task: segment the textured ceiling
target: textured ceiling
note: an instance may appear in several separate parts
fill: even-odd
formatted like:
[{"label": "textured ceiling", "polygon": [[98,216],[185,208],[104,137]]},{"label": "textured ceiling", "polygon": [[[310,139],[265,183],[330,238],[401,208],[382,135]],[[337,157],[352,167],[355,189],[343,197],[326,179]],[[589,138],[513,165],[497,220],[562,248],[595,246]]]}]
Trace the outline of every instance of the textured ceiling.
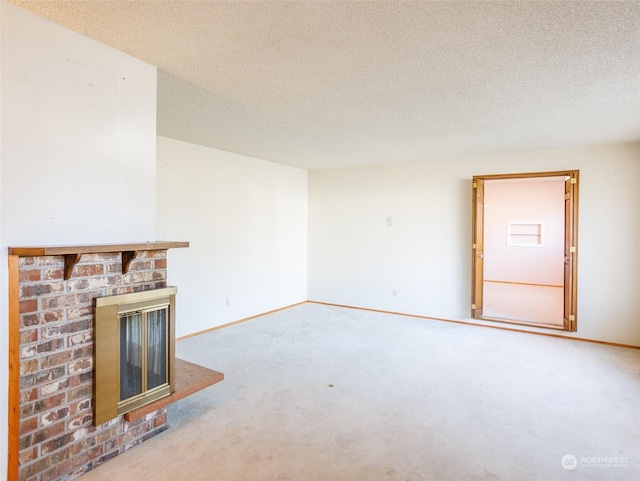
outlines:
[{"label": "textured ceiling", "polygon": [[158,67],[158,135],[310,169],[394,162],[640,140],[640,1],[514,1],[330,2],[119,0],[99,1],[10,1],[15,4]]}]

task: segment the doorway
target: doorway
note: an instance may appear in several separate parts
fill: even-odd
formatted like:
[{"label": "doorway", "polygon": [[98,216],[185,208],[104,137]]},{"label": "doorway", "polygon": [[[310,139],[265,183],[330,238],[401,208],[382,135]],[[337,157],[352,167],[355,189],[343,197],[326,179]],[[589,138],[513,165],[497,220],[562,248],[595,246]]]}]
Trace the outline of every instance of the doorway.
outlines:
[{"label": "doorway", "polygon": [[579,170],[569,171],[473,176],[472,232],[473,265],[472,272],[472,318],[572,331],[577,331],[577,211]]}]

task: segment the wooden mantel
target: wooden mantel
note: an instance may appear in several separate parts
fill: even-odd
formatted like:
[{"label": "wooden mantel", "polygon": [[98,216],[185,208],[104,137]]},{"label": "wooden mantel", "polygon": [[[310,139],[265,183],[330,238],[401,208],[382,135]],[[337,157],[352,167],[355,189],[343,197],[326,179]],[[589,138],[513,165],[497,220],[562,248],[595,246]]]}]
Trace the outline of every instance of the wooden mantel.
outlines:
[{"label": "wooden mantel", "polygon": [[105,244],[82,245],[50,246],[9,247],[9,255],[24,256],[52,256],[63,255],[65,258],[64,279],[67,280],[71,278],[73,269],[80,260],[82,254],[105,253],[120,252],[122,260],[122,273],[127,274],[131,262],[136,256],[138,251],[161,250],[167,250],[171,248],[184,248],[189,247],[189,242],[173,241],[149,241],[141,243]]}]

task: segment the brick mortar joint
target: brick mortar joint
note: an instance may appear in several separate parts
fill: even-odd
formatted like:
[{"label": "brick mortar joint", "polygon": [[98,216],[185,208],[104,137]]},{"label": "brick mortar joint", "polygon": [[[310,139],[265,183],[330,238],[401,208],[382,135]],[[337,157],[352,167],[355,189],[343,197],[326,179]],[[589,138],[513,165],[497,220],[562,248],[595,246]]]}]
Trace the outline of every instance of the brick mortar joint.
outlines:
[{"label": "brick mortar joint", "polygon": [[[20,454],[36,447],[41,451],[41,446],[48,442],[62,440],[69,437],[73,438],[73,435],[84,430],[88,433],[79,439],[74,439],[47,453],[25,464],[26,465],[41,459],[54,455],[63,449],[67,449],[83,443],[88,439],[92,439],[97,441],[98,437],[112,430],[115,431],[107,437],[104,441],[91,446],[92,447],[116,441],[122,437],[128,437],[128,441],[117,443],[116,446],[120,447],[153,431],[162,428],[166,423],[156,426],[155,421],[162,418],[166,413],[165,408],[161,408],[147,415],[144,419],[131,423],[125,421],[122,416],[117,417],[118,422],[109,421],[97,427],[90,425],[84,425],[71,429],[65,431],[20,450]],[[60,420],[60,424],[66,424],[68,419]],[[28,436],[35,433],[28,433],[23,436]],[[89,412],[88,408],[85,412]],[[36,417],[40,414],[32,416]]]},{"label": "brick mortar joint", "polygon": [[[113,273],[106,273],[88,276],[75,276],[68,280],[60,280],[56,279],[33,281],[23,281],[19,283],[19,289],[38,286],[52,286],[63,285],[63,290],[59,291],[40,293],[36,292],[31,295],[26,296],[20,295],[19,300],[31,300],[46,299],[58,297],[86,294],[103,289],[115,288],[127,286],[135,286],[149,281],[149,274],[153,275],[157,273],[161,277],[166,277],[167,268],[151,268],[142,270],[132,270],[125,274]],[[69,287],[82,281],[89,281],[93,279],[118,280],[123,281],[99,287],[77,288],[69,289]],[[129,280],[133,277],[134,279],[136,275],[145,275],[139,280]],[[38,309],[41,310],[49,310],[47,309]]]}]

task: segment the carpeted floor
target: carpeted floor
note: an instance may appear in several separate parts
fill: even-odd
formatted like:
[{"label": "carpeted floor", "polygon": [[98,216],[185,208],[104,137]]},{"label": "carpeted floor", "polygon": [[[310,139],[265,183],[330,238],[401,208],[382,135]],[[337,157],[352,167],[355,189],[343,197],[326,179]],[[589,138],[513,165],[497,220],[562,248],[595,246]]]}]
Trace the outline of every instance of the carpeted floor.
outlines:
[{"label": "carpeted floor", "polygon": [[79,478],[83,481],[144,480],[162,481],[189,480],[319,480],[420,480],[467,481],[640,480],[640,351],[512,332],[309,303],[178,342],[178,357],[224,372],[226,380],[169,407],[170,429]]}]

